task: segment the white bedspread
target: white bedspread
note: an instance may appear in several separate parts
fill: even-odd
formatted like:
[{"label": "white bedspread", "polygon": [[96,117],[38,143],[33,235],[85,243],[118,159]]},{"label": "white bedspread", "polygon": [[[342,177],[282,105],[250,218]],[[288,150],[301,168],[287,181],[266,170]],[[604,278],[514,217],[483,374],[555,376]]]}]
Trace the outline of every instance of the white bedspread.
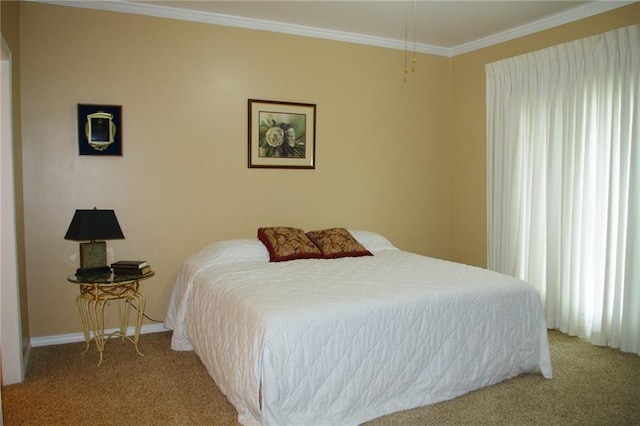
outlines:
[{"label": "white bedspread", "polygon": [[385,414],[449,399],[539,367],[544,377],[551,378],[552,373],[546,328],[539,294],[532,286],[517,279],[486,270],[425,257],[397,250],[383,250],[370,257],[318,260],[314,259],[269,263],[257,245],[254,253],[239,261],[220,261],[205,250],[186,262],[179,274],[165,325],[174,330],[172,348],[178,350],[194,349],[217,384],[237,410],[242,424],[297,425],[358,424]]}]

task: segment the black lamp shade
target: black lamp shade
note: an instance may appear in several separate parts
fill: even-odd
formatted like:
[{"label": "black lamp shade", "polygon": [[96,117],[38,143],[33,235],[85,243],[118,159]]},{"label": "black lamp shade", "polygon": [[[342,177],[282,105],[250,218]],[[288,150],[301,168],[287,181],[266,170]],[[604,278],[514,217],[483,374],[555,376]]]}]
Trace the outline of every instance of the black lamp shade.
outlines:
[{"label": "black lamp shade", "polygon": [[94,208],[85,210],[76,210],[66,234],[64,238],[68,240],[81,241],[109,240],[110,239],[125,239],[117,219],[114,210],[99,210]]}]

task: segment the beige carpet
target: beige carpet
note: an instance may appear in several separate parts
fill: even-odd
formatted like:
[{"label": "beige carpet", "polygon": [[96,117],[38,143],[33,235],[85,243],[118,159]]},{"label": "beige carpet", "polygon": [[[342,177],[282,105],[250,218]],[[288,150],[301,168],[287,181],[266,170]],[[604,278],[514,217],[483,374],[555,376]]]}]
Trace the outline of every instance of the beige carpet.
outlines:
[{"label": "beige carpet", "polygon": [[[2,387],[4,425],[237,425],[236,412],[215,385],[194,353],[170,351],[170,333],[156,333],[142,336],[140,344],[144,357],[137,355],[130,343],[113,340],[107,343],[103,365],[97,368],[98,355],[94,345],[82,356],[83,343],[33,348],[24,383]],[[386,416],[369,422],[368,426],[403,425],[640,425],[640,357],[609,348],[598,347],[551,330],[550,339],[555,377],[550,381],[535,373],[518,377],[446,402]]]}]

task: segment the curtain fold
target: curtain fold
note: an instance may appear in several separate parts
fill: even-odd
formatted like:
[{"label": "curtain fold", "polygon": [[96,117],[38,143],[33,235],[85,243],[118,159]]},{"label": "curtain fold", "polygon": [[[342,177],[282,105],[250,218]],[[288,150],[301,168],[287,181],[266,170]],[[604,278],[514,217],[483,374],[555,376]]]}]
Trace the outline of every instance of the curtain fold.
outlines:
[{"label": "curtain fold", "polygon": [[539,289],[545,306],[547,325],[572,335],[588,338],[595,344],[605,345],[640,354],[640,102],[640,24],[624,28],[487,65],[487,160],[488,268],[527,280]]}]

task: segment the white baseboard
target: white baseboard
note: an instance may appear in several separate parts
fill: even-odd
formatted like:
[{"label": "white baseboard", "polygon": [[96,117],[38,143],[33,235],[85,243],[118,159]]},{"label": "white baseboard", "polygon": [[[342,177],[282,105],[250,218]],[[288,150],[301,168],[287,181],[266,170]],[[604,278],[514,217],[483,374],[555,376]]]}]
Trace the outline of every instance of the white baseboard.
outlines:
[{"label": "white baseboard", "polygon": [[[71,343],[82,342],[85,340],[83,333],[73,333],[69,334],[30,338],[31,347],[36,347]],[[145,334],[168,331],[165,327],[163,323],[144,325],[141,328],[141,334]],[[127,327],[127,335],[134,335],[134,327]],[[119,330],[116,328],[113,329],[105,330],[105,335]]]}]

